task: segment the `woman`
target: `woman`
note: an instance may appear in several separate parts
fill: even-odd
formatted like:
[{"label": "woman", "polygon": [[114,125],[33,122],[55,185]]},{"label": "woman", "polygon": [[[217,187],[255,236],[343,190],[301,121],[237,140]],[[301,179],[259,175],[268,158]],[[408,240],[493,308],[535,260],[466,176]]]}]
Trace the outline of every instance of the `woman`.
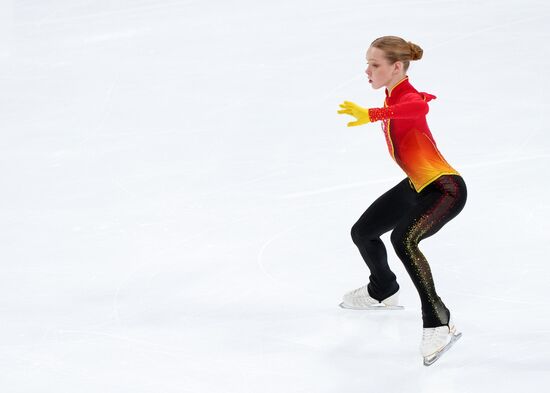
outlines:
[{"label": "woman", "polygon": [[374,90],[385,86],[386,97],[383,108],[363,108],[351,102],[345,101],[338,113],[354,116],[355,121],[348,123],[348,127],[381,121],[390,155],[406,174],[406,178],[377,199],[365,212],[352,228],[351,235],[371,273],[368,285],[347,293],[341,306],[345,308],[362,309],[384,308],[389,309],[401,308],[398,304],[399,287],[395,275],[388,267],[386,249],[379,236],[391,230],[391,241],[397,255],[403,263],[419,293],[422,307],[423,331],[421,350],[425,365],[431,364],[460,337],[450,317],[450,312],[436,292],[429,264],[418,247],[420,241],[434,234],[462,210],[467,199],[467,190],[464,181],[458,172],[448,164],[439,151],[426,122],[429,101],[437,97],[426,93],[418,92],[410,83],[406,74],[411,61],[421,59],[423,52],[419,46],[395,36],[385,36],[374,40],[367,52],[368,65],[366,73]]}]

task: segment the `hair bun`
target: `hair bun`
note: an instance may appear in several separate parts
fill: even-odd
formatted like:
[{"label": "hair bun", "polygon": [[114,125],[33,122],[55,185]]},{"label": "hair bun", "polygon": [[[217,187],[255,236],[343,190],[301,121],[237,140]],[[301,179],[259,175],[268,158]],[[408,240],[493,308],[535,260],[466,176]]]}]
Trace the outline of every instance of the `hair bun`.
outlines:
[{"label": "hair bun", "polygon": [[411,54],[411,60],[420,60],[422,57],[423,53],[423,49],[419,46],[409,41],[408,44],[410,48]]}]

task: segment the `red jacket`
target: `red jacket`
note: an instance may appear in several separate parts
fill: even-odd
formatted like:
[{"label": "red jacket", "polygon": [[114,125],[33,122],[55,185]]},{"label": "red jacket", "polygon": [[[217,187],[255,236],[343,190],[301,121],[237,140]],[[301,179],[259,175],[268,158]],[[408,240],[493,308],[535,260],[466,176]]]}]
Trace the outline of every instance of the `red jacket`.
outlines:
[{"label": "red jacket", "polygon": [[448,164],[438,149],[426,121],[426,115],[429,110],[427,103],[436,97],[430,94],[417,91],[409,82],[406,76],[389,91],[386,88],[386,96],[383,108],[369,108],[369,116],[372,122],[382,120],[382,128],[386,137],[388,148],[392,157],[408,176],[416,191],[419,192],[429,184],[441,176],[450,174],[459,175],[459,173]]}]

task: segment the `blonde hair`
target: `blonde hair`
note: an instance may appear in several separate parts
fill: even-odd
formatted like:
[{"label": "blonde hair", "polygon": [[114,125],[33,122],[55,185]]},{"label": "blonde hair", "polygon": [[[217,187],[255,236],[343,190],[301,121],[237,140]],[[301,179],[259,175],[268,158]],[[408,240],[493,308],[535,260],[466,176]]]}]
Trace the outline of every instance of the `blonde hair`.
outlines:
[{"label": "blonde hair", "polygon": [[423,51],[421,47],[411,42],[396,36],[384,36],[376,39],[371,43],[371,47],[377,48],[383,51],[386,59],[392,64],[398,61],[403,62],[405,73],[408,69],[411,61],[421,60],[423,53]]}]

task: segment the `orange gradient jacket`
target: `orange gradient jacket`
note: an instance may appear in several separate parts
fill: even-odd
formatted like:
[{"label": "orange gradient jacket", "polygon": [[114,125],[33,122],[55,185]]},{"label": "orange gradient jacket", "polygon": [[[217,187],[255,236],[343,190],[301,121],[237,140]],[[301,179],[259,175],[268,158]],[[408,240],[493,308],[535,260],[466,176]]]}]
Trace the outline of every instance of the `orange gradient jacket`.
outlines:
[{"label": "orange gradient jacket", "polygon": [[436,97],[430,94],[417,91],[409,82],[408,77],[405,77],[390,90],[386,89],[386,96],[383,108],[369,108],[369,116],[372,122],[381,120],[389,151],[391,156],[407,175],[415,190],[419,192],[436,179],[444,175],[460,175],[457,171],[448,164],[438,149],[426,121],[426,115],[429,110],[427,103]]}]

